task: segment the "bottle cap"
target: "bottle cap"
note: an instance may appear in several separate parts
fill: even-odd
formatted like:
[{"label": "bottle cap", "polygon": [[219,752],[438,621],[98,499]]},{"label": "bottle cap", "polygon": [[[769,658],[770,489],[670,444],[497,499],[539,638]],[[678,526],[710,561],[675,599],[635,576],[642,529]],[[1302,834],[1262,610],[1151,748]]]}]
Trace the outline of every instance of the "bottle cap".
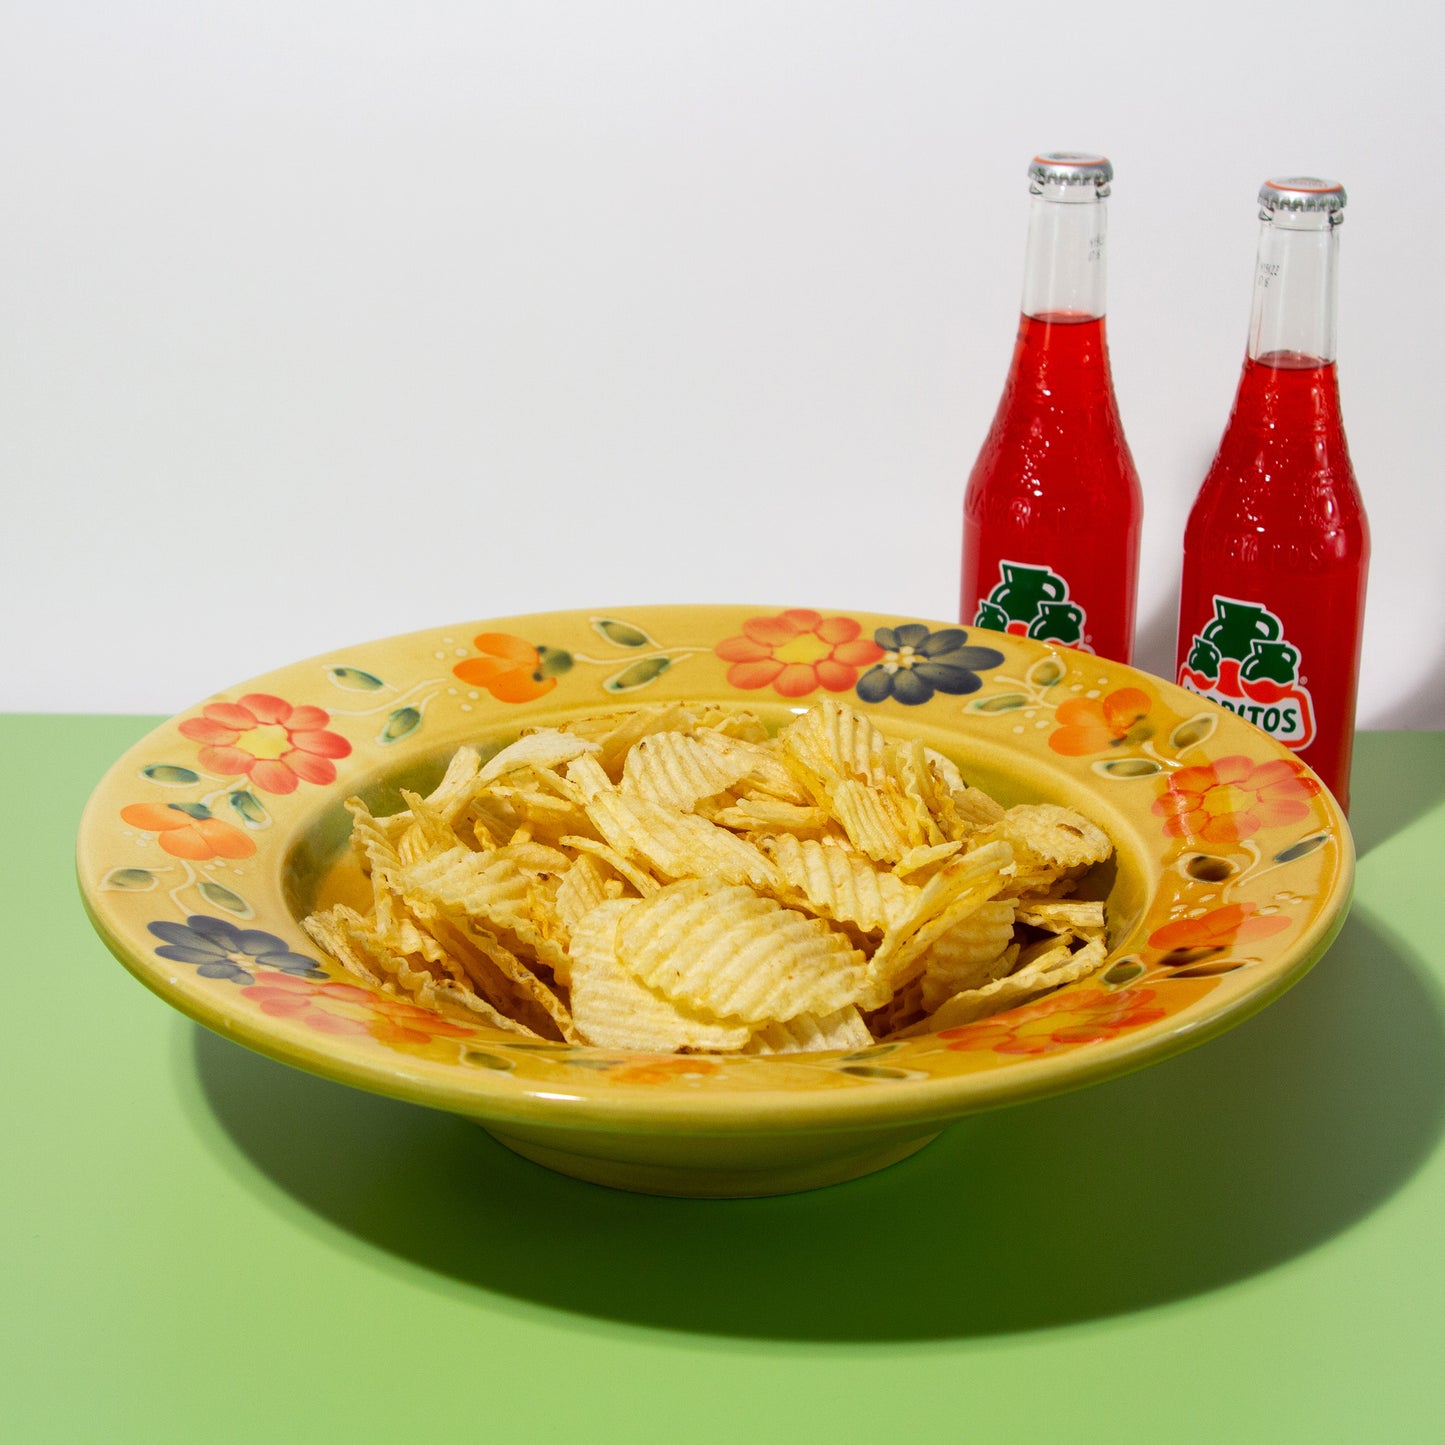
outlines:
[{"label": "bottle cap", "polygon": [[1104,156],[1091,152],[1058,151],[1036,155],[1031,162],[1028,171],[1029,180],[1037,184],[1048,183],[1068,186],[1089,184],[1098,188],[1101,194],[1107,195],[1109,185],[1113,178],[1112,163]]},{"label": "bottle cap", "polygon": [[1340,182],[1306,176],[1292,176],[1267,179],[1259,191],[1258,200],[1264,212],[1271,214],[1278,211],[1322,213],[1332,215],[1342,211],[1346,204],[1346,192]]}]

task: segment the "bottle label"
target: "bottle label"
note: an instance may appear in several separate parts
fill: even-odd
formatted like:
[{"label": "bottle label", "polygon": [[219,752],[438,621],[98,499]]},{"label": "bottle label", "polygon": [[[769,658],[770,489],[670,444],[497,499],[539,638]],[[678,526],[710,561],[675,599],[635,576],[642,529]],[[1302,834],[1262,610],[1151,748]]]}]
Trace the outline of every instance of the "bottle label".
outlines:
[{"label": "bottle label", "polygon": [[1214,616],[1192,639],[1191,649],[1179,669],[1178,684],[1218,703],[1265,731],[1296,752],[1309,746],[1316,734],[1315,711],[1310,691],[1300,683],[1301,651],[1286,639],[1281,619],[1262,604],[1215,594],[1213,600]]},{"label": "bottle label", "polygon": [[979,599],[972,625],[1040,640],[1052,641],[1088,652],[1093,651],[1085,634],[1086,612],[1069,594],[1069,585],[1063,576],[1049,568],[1004,559],[999,562],[999,579],[987,596]]}]

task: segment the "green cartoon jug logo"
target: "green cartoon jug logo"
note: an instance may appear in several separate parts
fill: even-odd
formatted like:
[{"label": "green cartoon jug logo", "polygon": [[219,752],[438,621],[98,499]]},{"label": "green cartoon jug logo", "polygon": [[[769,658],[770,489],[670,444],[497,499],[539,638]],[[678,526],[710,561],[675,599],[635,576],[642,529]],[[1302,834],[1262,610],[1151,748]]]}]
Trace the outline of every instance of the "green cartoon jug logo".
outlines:
[{"label": "green cartoon jug logo", "polygon": [[978,604],[972,625],[1041,640],[1052,641],[1091,652],[1085,636],[1086,613],[1081,606],[1070,598],[1067,581],[1048,567],[1003,560],[999,564],[1000,580]]},{"label": "green cartoon jug logo", "polygon": [[1222,705],[1297,751],[1308,746],[1315,736],[1314,706],[1301,672],[1302,653],[1286,639],[1281,618],[1261,603],[1215,594],[1212,617],[1192,638],[1190,649],[1179,671],[1179,684]]}]

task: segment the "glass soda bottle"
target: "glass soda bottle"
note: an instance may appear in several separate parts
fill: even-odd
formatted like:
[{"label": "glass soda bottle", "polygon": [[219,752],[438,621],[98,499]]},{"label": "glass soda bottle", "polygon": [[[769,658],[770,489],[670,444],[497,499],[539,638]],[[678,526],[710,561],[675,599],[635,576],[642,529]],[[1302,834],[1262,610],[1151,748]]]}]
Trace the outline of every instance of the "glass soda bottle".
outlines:
[{"label": "glass soda bottle", "polygon": [[1112,384],[1105,333],[1106,207],[1114,170],[1106,157],[1057,151],[1036,157],[1028,167],[1031,201],[1021,319],[1010,371],[990,430],[971,473],[965,495],[960,618],[966,624],[1051,640],[1128,663],[1132,654],[1142,500],[1139,480],[1121,425]]},{"label": "glass soda bottle", "polygon": [[1369,551],[1368,528],[1342,425],[1336,369],[1337,236],[1347,198],[1339,183],[1303,176],[1266,181],[1259,194],[1261,226],[1247,354],[1229,422],[1186,527],[1176,666],[1178,682],[1246,718],[1298,753],[1347,807],[1358,667]]}]

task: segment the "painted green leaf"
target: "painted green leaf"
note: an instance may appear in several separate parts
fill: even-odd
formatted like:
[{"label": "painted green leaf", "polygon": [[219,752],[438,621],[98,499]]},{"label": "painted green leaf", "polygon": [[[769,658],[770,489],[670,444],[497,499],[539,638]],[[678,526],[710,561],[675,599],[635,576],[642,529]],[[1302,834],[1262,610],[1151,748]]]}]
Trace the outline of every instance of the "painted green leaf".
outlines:
[{"label": "painted green leaf", "polygon": [[1329,832],[1321,832],[1305,838],[1281,850],[1274,855],[1274,861],[1281,863],[1288,863],[1308,855],[1324,845],[1330,838]]},{"label": "painted green leaf", "polygon": [[1092,769],[1103,776],[1115,779],[1131,779],[1152,776],[1162,771],[1162,765],[1156,761],[1140,758],[1121,758],[1095,763]]},{"label": "painted green leaf", "polygon": [[198,891],[211,904],[235,915],[245,918],[251,917],[253,911],[247,902],[233,891],[211,880],[203,880],[198,885]]},{"label": "painted green leaf", "polygon": [[178,765],[162,764],[154,764],[141,769],[141,776],[155,783],[170,786],[187,786],[197,783],[200,779],[199,774],[192,770]]},{"label": "painted green leaf", "polygon": [[389,744],[408,736],[417,729],[422,720],[422,712],[417,708],[408,706],[398,709],[391,713],[386,724],[378,736],[378,743]]},{"label": "painted green leaf", "polygon": [[1213,884],[1224,882],[1237,871],[1237,867],[1230,859],[1208,854],[1194,854],[1184,862],[1184,872],[1196,881]]},{"label": "painted green leaf", "polygon": [[382,680],[370,673],[354,667],[338,665],[328,667],[326,670],[331,680],[335,685],[344,689],[356,691],[375,691],[383,689],[386,685]]},{"label": "painted green leaf", "polygon": [[1055,657],[1047,657],[1035,663],[1027,675],[1027,680],[1032,684],[1041,688],[1051,687],[1064,677],[1066,669],[1062,661]]},{"label": "painted green leaf", "polygon": [[271,821],[269,814],[254,794],[246,790],[238,790],[229,794],[229,801],[232,807],[248,827],[255,829],[263,828],[269,825]]},{"label": "painted green leaf", "polygon": [[539,664],[534,676],[539,680],[545,677],[558,677],[570,671],[574,665],[574,659],[571,653],[565,650],[538,645],[536,649],[538,654]]},{"label": "painted green leaf", "polygon": [[624,692],[638,689],[652,683],[671,666],[671,659],[665,655],[641,659],[627,667],[607,680],[603,685],[606,690],[613,692]]},{"label": "painted green leaf", "polygon": [[178,802],[166,805],[172,809],[182,812],[194,819],[201,820],[209,819],[213,816],[209,807],[199,802]]},{"label": "painted green leaf", "polygon": [[474,1049],[467,1049],[464,1055],[465,1061],[470,1064],[495,1071],[504,1072],[513,1070],[515,1066],[511,1061],[497,1055]]},{"label": "painted green leaf", "polygon": [[1140,960],[1133,958],[1120,960],[1108,969],[1103,976],[1103,981],[1111,985],[1123,985],[1140,977],[1145,971],[1145,966]]},{"label": "painted green leaf", "polygon": [[1179,752],[1197,745],[1208,739],[1216,729],[1218,720],[1217,715],[1210,713],[1199,713],[1178,725],[1170,735],[1169,745]]},{"label": "painted green leaf", "polygon": [[135,891],[146,891],[154,888],[159,881],[156,875],[146,869],[131,867],[112,869],[102,881],[101,888]]},{"label": "painted green leaf", "polygon": [[989,714],[997,714],[1019,709],[1028,703],[1029,699],[1023,693],[1006,693],[979,699],[971,704],[971,711]]},{"label": "painted green leaf", "polygon": [[592,620],[593,629],[607,640],[618,646],[632,648],[654,645],[653,640],[644,632],[633,625],[617,620],[605,618],[596,618]]},{"label": "painted green leaf", "polygon": [[860,1064],[841,1067],[840,1072],[856,1077],[877,1080],[902,1080],[910,1077],[909,1072],[895,1068],[875,1065]]}]

